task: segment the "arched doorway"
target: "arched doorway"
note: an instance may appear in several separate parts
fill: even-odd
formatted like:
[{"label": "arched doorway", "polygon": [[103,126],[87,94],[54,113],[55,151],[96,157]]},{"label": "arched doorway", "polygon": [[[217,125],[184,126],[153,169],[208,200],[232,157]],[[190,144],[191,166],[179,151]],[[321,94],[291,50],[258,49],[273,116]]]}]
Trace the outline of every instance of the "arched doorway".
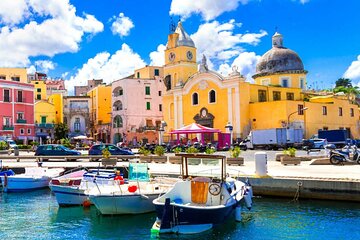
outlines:
[{"label": "arched doorway", "polygon": [[122,139],[122,134],[120,133],[115,133],[113,137],[113,143],[116,144],[119,142],[122,142],[123,138]]}]

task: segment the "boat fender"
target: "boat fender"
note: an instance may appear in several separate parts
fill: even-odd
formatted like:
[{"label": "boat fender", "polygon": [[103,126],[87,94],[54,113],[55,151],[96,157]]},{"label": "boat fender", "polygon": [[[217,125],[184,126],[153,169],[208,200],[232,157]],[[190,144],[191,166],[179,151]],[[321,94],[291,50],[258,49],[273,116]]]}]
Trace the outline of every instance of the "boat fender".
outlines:
[{"label": "boat fender", "polygon": [[89,200],[85,200],[82,205],[83,205],[84,208],[89,208],[91,206],[91,202]]},{"label": "boat fender", "polygon": [[241,221],[242,221],[241,211],[241,207],[239,204],[235,209],[235,217],[236,221],[240,222]]},{"label": "boat fender", "polygon": [[137,186],[135,185],[130,185],[132,186],[128,186],[128,190],[130,193],[134,193],[137,189]]},{"label": "boat fender", "polygon": [[5,189],[8,185],[8,177],[6,173],[4,175],[4,185],[3,185]]}]

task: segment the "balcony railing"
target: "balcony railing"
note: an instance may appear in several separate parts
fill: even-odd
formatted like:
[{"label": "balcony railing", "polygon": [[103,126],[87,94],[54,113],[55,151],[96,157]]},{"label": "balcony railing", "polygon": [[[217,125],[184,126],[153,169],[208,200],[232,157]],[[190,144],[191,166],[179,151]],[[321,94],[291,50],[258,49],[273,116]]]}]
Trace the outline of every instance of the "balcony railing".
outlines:
[{"label": "balcony railing", "polygon": [[41,124],[36,124],[36,127],[39,128],[54,128],[54,124],[50,123],[39,123]]},{"label": "balcony railing", "polygon": [[4,127],[3,125],[3,130],[7,130],[10,131],[14,130],[14,126],[6,125]]},{"label": "balcony railing", "polygon": [[28,122],[25,120],[27,119],[17,119],[17,121],[15,122],[19,123],[23,123],[23,124]]}]

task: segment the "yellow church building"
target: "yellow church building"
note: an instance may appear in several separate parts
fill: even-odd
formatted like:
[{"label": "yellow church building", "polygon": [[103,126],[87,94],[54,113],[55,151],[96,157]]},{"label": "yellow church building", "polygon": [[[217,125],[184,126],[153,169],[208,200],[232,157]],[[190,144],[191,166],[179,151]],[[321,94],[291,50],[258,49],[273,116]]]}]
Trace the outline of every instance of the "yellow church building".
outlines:
[{"label": "yellow church building", "polygon": [[215,128],[225,132],[225,126],[233,125],[233,138],[245,138],[251,130],[285,127],[304,128],[305,138],[317,133],[319,129],[348,129],[353,138],[359,138],[359,115],[358,106],[343,98],[334,95],[309,98],[306,92],[306,78],[307,72],[304,68],[302,61],[296,52],[284,47],[282,34],[276,33],[272,38],[272,48],[264,54],[257,64],[254,79],[255,83],[246,82],[244,77],[238,72],[237,67],[233,65],[232,72],[227,76],[223,76],[216,72],[209,69],[204,55],[198,68],[196,56],[196,46],[184,29],[180,21],[175,31],[169,34],[167,46],[165,51],[164,82],[167,88],[163,98],[164,114],[164,119],[168,126],[167,132],[195,122],[205,126]]}]

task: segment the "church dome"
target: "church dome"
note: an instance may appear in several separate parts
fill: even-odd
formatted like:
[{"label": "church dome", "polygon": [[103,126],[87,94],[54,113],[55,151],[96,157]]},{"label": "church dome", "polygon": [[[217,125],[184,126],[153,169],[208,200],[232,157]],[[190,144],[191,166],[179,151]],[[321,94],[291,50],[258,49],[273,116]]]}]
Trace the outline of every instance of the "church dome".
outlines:
[{"label": "church dome", "polygon": [[287,72],[305,72],[303,64],[300,58],[297,53],[283,46],[283,39],[281,34],[275,33],[272,39],[272,49],[271,49],[263,55],[259,61],[256,66],[256,73],[254,77],[267,75],[276,73]]},{"label": "church dome", "polygon": [[181,22],[179,20],[178,24],[177,29],[176,27],[175,33],[178,33],[178,37],[177,46],[185,46],[194,47],[195,49],[195,45],[193,41],[190,37],[185,31],[183,27]]}]

